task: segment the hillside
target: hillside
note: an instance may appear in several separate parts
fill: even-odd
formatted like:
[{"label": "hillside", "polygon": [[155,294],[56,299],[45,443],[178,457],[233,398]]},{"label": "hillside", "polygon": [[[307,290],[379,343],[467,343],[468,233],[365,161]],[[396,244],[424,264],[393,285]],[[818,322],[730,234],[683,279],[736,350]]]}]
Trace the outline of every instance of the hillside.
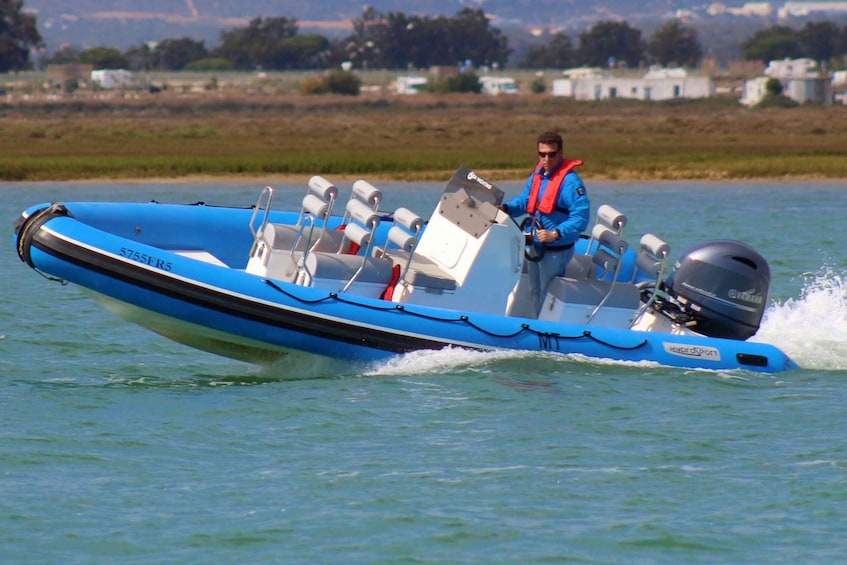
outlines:
[{"label": "hillside", "polygon": [[[52,0],[25,0],[26,7],[51,18],[66,16],[70,18],[135,18],[141,15],[167,17],[185,21],[193,19],[222,22],[228,20],[247,19],[258,16],[292,16],[299,20],[318,21],[350,20],[362,13],[364,3],[352,0],[325,0],[318,2],[299,0],[241,0],[237,3],[218,0],[146,0],[141,4],[135,0],[67,0],[63,2]],[[371,4],[381,12],[398,11],[410,13],[453,15],[465,6],[479,7],[496,18],[506,21],[518,21],[531,25],[574,25],[581,21],[594,21],[607,18],[660,17],[680,9],[691,10],[702,7],[703,3],[690,0],[618,0],[611,2],[604,0],[480,0],[473,2],[458,0],[417,0],[413,3],[403,0],[381,0]]]},{"label": "hillside", "polygon": [[[218,0],[146,0],[142,3],[132,0],[25,0],[25,9],[37,16],[39,29],[50,50],[64,43],[70,43],[84,48],[101,45],[124,48],[147,41],[154,41],[169,37],[191,37],[206,40],[209,45],[215,44],[222,29],[246,25],[251,18],[283,16],[296,18],[302,29],[320,29],[325,35],[347,34],[351,20],[361,15],[365,4],[352,0],[324,0],[320,2],[301,0],[241,0],[237,2]],[[492,24],[502,29],[543,25],[572,29],[585,29],[597,21],[607,19],[624,19],[630,22],[656,22],[680,9],[702,9],[703,4],[690,0],[618,0],[611,2],[600,0],[479,0],[472,2],[465,0],[417,0],[413,3],[402,0],[381,0],[372,4],[379,11],[451,16],[466,6],[481,7],[492,19]]]}]

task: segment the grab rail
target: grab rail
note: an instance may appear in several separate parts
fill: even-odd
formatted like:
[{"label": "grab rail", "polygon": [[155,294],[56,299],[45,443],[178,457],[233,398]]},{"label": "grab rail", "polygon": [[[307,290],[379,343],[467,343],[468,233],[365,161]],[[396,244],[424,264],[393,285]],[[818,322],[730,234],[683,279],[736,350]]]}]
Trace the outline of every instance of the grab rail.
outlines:
[{"label": "grab rail", "polygon": [[[260,194],[254,207],[249,224],[249,228],[254,238],[254,241],[250,253],[251,257],[256,250],[260,236],[263,232],[268,222],[271,207],[273,198],[274,189],[267,185]],[[262,220],[261,225],[258,229],[255,226],[255,222],[260,210],[262,210],[262,202],[264,198],[266,202],[264,209],[264,216]]]}]

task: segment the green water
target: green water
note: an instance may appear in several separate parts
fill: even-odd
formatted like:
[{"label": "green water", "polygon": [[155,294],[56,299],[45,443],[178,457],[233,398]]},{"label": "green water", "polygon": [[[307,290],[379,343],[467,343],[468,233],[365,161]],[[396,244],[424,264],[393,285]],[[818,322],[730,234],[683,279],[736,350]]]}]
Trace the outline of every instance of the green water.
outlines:
[{"label": "green water", "polygon": [[[10,224],[23,207],[44,201],[93,199],[253,204],[261,187],[242,185],[0,185],[8,237],[0,255],[0,563],[408,563],[841,563],[847,550],[847,300],[847,259],[838,236],[847,195],[837,184],[597,184],[588,186],[593,204],[612,202],[628,214],[633,235],[651,231],[671,242],[673,255],[706,238],[744,239],[769,259],[774,279],[769,310],[760,334],[788,352],[804,369],[774,376],[617,365],[535,354],[418,353],[374,366],[356,367],[301,356],[266,370],[188,349],[113,317],[78,290],[44,280],[16,258]],[[422,210],[438,195],[439,185],[402,186],[393,203]],[[283,198],[296,203],[303,189],[292,186]]]}]

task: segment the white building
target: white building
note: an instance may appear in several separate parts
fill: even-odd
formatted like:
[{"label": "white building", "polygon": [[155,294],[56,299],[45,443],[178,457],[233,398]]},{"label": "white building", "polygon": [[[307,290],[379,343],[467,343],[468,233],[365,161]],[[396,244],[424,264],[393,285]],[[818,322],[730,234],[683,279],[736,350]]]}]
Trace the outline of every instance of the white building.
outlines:
[{"label": "white building", "polygon": [[416,76],[402,76],[396,78],[395,87],[396,93],[400,94],[409,95],[418,94],[422,89],[426,87],[428,80],[426,77]]},{"label": "white building", "polygon": [[510,77],[498,77],[484,76],[479,79],[482,87],[482,93],[489,95],[512,94],[518,94],[518,89],[514,79]]},{"label": "white building", "polygon": [[601,79],[606,75],[603,69],[595,67],[580,67],[576,68],[567,69],[562,72],[563,79],[552,80],[552,96],[575,97],[574,88],[578,80],[597,79]]},{"label": "white building", "polygon": [[847,69],[833,72],[831,81],[833,93],[833,102],[837,102],[843,104],[847,104]]},{"label": "white building", "polygon": [[771,2],[749,2],[738,8],[729,7],[721,3],[712,3],[707,9],[707,13],[713,16],[729,14],[729,15],[766,17],[772,14]]},{"label": "white building", "polygon": [[830,14],[847,12],[847,2],[829,1],[831,2],[786,2],[782,8],[778,9],[777,14],[780,19],[785,19],[789,17],[804,17],[814,13],[825,13]]},{"label": "white building", "polygon": [[745,82],[741,103],[748,106],[752,106],[760,102],[767,92],[766,88],[767,82],[771,79],[779,80],[783,88],[783,95],[799,103],[813,102],[817,103],[830,104],[832,100],[832,83],[818,71],[816,63],[812,60],[807,58],[770,61],[762,77],[757,77]]},{"label": "white building", "polygon": [[91,70],[91,81],[106,89],[112,89],[131,85],[134,80],[132,72],[122,69],[104,69],[100,70]]},{"label": "white building", "polygon": [[710,77],[692,77],[682,68],[669,69],[653,68],[640,78],[614,77],[608,74],[590,73],[553,80],[552,90],[553,96],[568,96],[580,100],[599,100],[621,98],[656,101],[680,98],[703,98],[715,96],[715,86]]}]

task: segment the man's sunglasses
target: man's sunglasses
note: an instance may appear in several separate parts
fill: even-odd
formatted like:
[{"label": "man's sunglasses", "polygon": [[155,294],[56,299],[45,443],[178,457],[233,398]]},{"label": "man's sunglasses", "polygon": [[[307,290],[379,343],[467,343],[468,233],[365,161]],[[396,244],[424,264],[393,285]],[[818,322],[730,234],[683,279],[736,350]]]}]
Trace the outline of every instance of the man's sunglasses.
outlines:
[{"label": "man's sunglasses", "polygon": [[539,158],[543,158],[548,157],[546,158],[551,158],[555,157],[559,152],[558,151],[550,152],[545,152],[539,151],[538,154]]}]

